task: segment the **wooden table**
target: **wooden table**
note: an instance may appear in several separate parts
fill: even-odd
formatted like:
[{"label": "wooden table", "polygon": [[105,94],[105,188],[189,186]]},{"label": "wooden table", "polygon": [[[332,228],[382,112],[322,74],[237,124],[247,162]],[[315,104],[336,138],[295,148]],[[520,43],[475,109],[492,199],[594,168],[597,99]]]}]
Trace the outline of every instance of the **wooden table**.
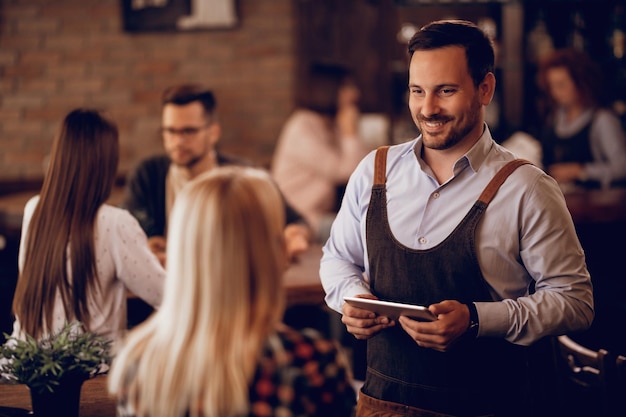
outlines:
[{"label": "wooden table", "polygon": [[[80,405],[80,417],[116,417],[116,412],[115,399],[108,394],[108,390],[106,384],[107,379],[106,375],[100,375],[85,382],[82,387]],[[22,409],[31,410],[31,404],[30,393],[28,389],[25,385],[10,385],[0,384],[0,415],[2,415],[2,407],[13,407]]]},{"label": "wooden table", "polygon": [[568,208],[571,214],[575,224],[601,224],[626,221],[626,188],[621,188],[602,189],[576,189],[568,191],[564,194]]}]

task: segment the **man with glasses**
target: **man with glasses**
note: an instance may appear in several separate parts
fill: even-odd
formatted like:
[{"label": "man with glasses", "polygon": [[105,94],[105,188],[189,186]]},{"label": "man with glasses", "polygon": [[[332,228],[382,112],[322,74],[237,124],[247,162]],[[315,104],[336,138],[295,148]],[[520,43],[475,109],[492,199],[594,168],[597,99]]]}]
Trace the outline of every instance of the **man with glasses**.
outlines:
[{"label": "man with glasses", "polygon": [[[215,111],[216,103],[213,93],[202,86],[190,84],[173,86],[165,90],[162,97],[162,135],[166,155],[155,156],[142,161],[128,179],[123,206],[135,216],[146,233],[151,250],[159,257],[161,263],[165,265],[165,254],[167,219],[177,194],[188,181],[215,167],[225,165],[250,165],[250,162],[222,154],[215,149],[221,135],[221,128]],[[293,258],[307,249],[310,238],[310,231],[299,214],[287,205],[287,222],[285,234],[289,254]]]}]

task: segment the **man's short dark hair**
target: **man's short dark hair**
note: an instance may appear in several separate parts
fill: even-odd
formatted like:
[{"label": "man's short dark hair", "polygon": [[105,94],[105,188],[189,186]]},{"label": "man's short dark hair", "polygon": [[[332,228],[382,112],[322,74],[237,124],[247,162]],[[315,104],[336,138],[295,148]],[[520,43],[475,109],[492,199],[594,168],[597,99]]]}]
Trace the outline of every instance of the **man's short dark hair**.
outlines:
[{"label": "man's short dark hair", "polygon": [[171,86],[164,91],[162,97],[162,105],[170,104],[181,105],[185,105],[197,101],[201,103],[207,115],[211,115],[214,113],[216,106],[216,101],[212,91],[201,85],[197,84],[183,84],[181,85]]},{"label": "man's short dark hair", "polygon": [[494,72],[495,53],[492,41],[487,34],[472,22],[463,20],[440,20],[429,23],[416,32],[408,43],[408,53],[412,58],[414,51],[432,50],[450,46],[458,46],[465,49],[468,69],[475,85],[478,86],[489,72]]}]

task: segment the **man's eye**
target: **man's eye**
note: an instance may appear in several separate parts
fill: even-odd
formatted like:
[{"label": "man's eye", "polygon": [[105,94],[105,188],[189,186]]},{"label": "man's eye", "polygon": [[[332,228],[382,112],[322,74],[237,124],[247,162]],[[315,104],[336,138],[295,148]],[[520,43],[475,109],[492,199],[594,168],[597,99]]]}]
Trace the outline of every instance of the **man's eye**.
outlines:
[{"label": "man's eye", "polygon": [[191,128],[184,128],[180,131],[182,135],[195,135],[199,130],[199,129],[189,127]]}]

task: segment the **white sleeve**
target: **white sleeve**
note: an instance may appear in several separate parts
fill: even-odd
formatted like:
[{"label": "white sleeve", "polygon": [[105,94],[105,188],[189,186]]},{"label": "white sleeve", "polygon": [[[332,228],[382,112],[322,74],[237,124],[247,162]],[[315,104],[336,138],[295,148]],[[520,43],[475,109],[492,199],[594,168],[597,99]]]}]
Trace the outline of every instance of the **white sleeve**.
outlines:
[{"label": "white sleeve", "polygon": [[150,251],[145,233],[141,228],[137,220],[125,210],[120,209],[115,223],[112,227],[116,236],[116,242],[112,242],[111,247],[117,278],[133,293],[153,307],[158,307],[162,300],[165,277],[165,271],[154,254]]},{"label": "white sleeve", "polygon": [[613,114],[608,111],[599,111],[596,116],[591,128],[590,135],[592,152],[594,156],[594,161],[589,163],[585,164],[585,172],[588,178],[600,181],[604,187],[610,186],[612,181],[621,180],[626,179],[626,136],[622,128],[620,120]]},{"label": "white sleeve", "polygon": [[26,204],[24,210],[22,222],[21,235],[19,246],[18,259],[18,264],[20,273],[24,265],[25,257],[26,243],[29,227],[30,221],[39,200],[39,196],[33,196]]}]

